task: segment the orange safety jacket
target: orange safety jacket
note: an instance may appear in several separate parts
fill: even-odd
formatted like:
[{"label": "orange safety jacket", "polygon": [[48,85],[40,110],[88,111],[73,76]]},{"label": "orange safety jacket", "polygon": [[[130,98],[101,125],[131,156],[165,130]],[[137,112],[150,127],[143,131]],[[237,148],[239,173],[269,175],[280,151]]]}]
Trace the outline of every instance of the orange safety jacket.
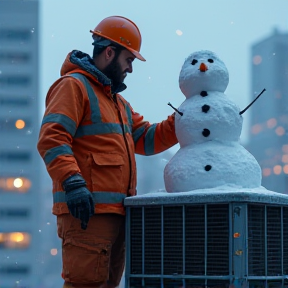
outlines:
[{"label": "orange safety jacket", "polygon": [[[120,94],[111,92],[111,81],[93,64],[93,60],[86,54],[74,49],[67,57],[61,69],[61,77],[49,89],[46,99],[46,108],[40,131],[37,148],[46,165],[47,170],[53,182],[53,206],[52,213],[58,215],[69,212],[65,200],[65,191],[63,191],[62,182],[70,176],[76,173],[80,173],[87,183],[87,187],[92,194],[95,201],[95,213],[116,213],[124,215],[125,211],[123,201],[125,197],[136,195],[136,167],[135,154],[150,155],[164,151],[178,142],[175,134],[174,119],[174,113],[168,119],[157,124],[152,124],[143,120],[143,116],[135,112],[127,101]],[[123,82],[119,90],[127,88]]]}]

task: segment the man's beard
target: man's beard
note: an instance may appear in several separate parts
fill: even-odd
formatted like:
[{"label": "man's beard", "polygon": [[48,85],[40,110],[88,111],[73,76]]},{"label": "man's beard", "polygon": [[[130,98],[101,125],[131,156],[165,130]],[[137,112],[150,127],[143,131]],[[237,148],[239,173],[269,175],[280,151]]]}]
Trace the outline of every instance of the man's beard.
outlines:
[{"label": "man's beard", "polygon": [[104,74],[111,80],[113,88],[114,87],[118,87],[122,82],[123,84],[124,78],[123,73],[120,65],[118,61],[118,57],[115,57],[112,61],[103,71]]}]

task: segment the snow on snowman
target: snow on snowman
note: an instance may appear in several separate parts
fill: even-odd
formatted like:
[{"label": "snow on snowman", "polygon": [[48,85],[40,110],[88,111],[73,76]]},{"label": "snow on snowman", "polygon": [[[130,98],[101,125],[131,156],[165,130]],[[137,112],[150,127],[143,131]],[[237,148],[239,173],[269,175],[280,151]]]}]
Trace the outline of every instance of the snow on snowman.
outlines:
[{"label": "snow on snowman", "polygon": [[224,92],[228,86],[229,76],[226,66],[215,53],[207,50],[202,50],[193,53],[184,61],[179,77],[179,86],[186,99],[177,110],[169,103],[177,112],[175,116],[175,123],[176,135],[180,144],[180,148],[167,164],[164,169],[164,179],[166,192],[186,192],[194,190],[220,187],[229,188],[263,188],[261,184],[262,176],[261,169],[256,159],[240,143],[240,137],[243,121],[242,112],[238,107]]}]

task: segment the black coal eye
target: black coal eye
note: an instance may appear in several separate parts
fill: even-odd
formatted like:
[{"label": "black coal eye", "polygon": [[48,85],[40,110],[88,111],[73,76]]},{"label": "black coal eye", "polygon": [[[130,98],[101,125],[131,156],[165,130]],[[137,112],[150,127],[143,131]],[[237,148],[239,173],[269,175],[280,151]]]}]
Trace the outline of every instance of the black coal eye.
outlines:
[{"label": "black coal eye", "polygon": [[195,59],[193,59],[191,63],[193,65],[195,65],[198,61]]},{"label": "black coal eye", "polygon": [[212,59],[208,59],[208,62],[213,63],[215,61]]}]

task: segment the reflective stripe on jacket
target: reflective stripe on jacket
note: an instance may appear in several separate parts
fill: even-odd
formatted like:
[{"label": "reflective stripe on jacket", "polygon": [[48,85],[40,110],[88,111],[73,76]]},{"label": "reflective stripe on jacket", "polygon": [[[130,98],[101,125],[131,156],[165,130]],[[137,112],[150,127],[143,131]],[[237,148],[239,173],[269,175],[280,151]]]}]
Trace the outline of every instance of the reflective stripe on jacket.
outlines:
[{"label": "reflective stripe on jacket", "polygon": [[135,112],[130,105],[120,94],[115,94],[114,100],[111,91],[111,86],[102,84],[97,77],[70,62],[70,54],[63,65],[66,70],[63,76],[53,84],[49,90],[46,99],[46,108],[42,123],[37,147],[46,165],[49,174],[53,182],[53,213],[57,215],[69,212],[65,200],[65,193],[62,187],[62,182],[68,177],[76,173],[80,173],[87,183],[87,187],[91,192],[96,203],[95,208],[95,213],[114,213],[125,214],[123,203],[124,197],[136,195],[136,170],[135,153],[150,155],[164,151],[177,143],[174,125],[174,115],[169,116],[167,120],[157,124],[152,124],[143,120],[142,116]]}]

